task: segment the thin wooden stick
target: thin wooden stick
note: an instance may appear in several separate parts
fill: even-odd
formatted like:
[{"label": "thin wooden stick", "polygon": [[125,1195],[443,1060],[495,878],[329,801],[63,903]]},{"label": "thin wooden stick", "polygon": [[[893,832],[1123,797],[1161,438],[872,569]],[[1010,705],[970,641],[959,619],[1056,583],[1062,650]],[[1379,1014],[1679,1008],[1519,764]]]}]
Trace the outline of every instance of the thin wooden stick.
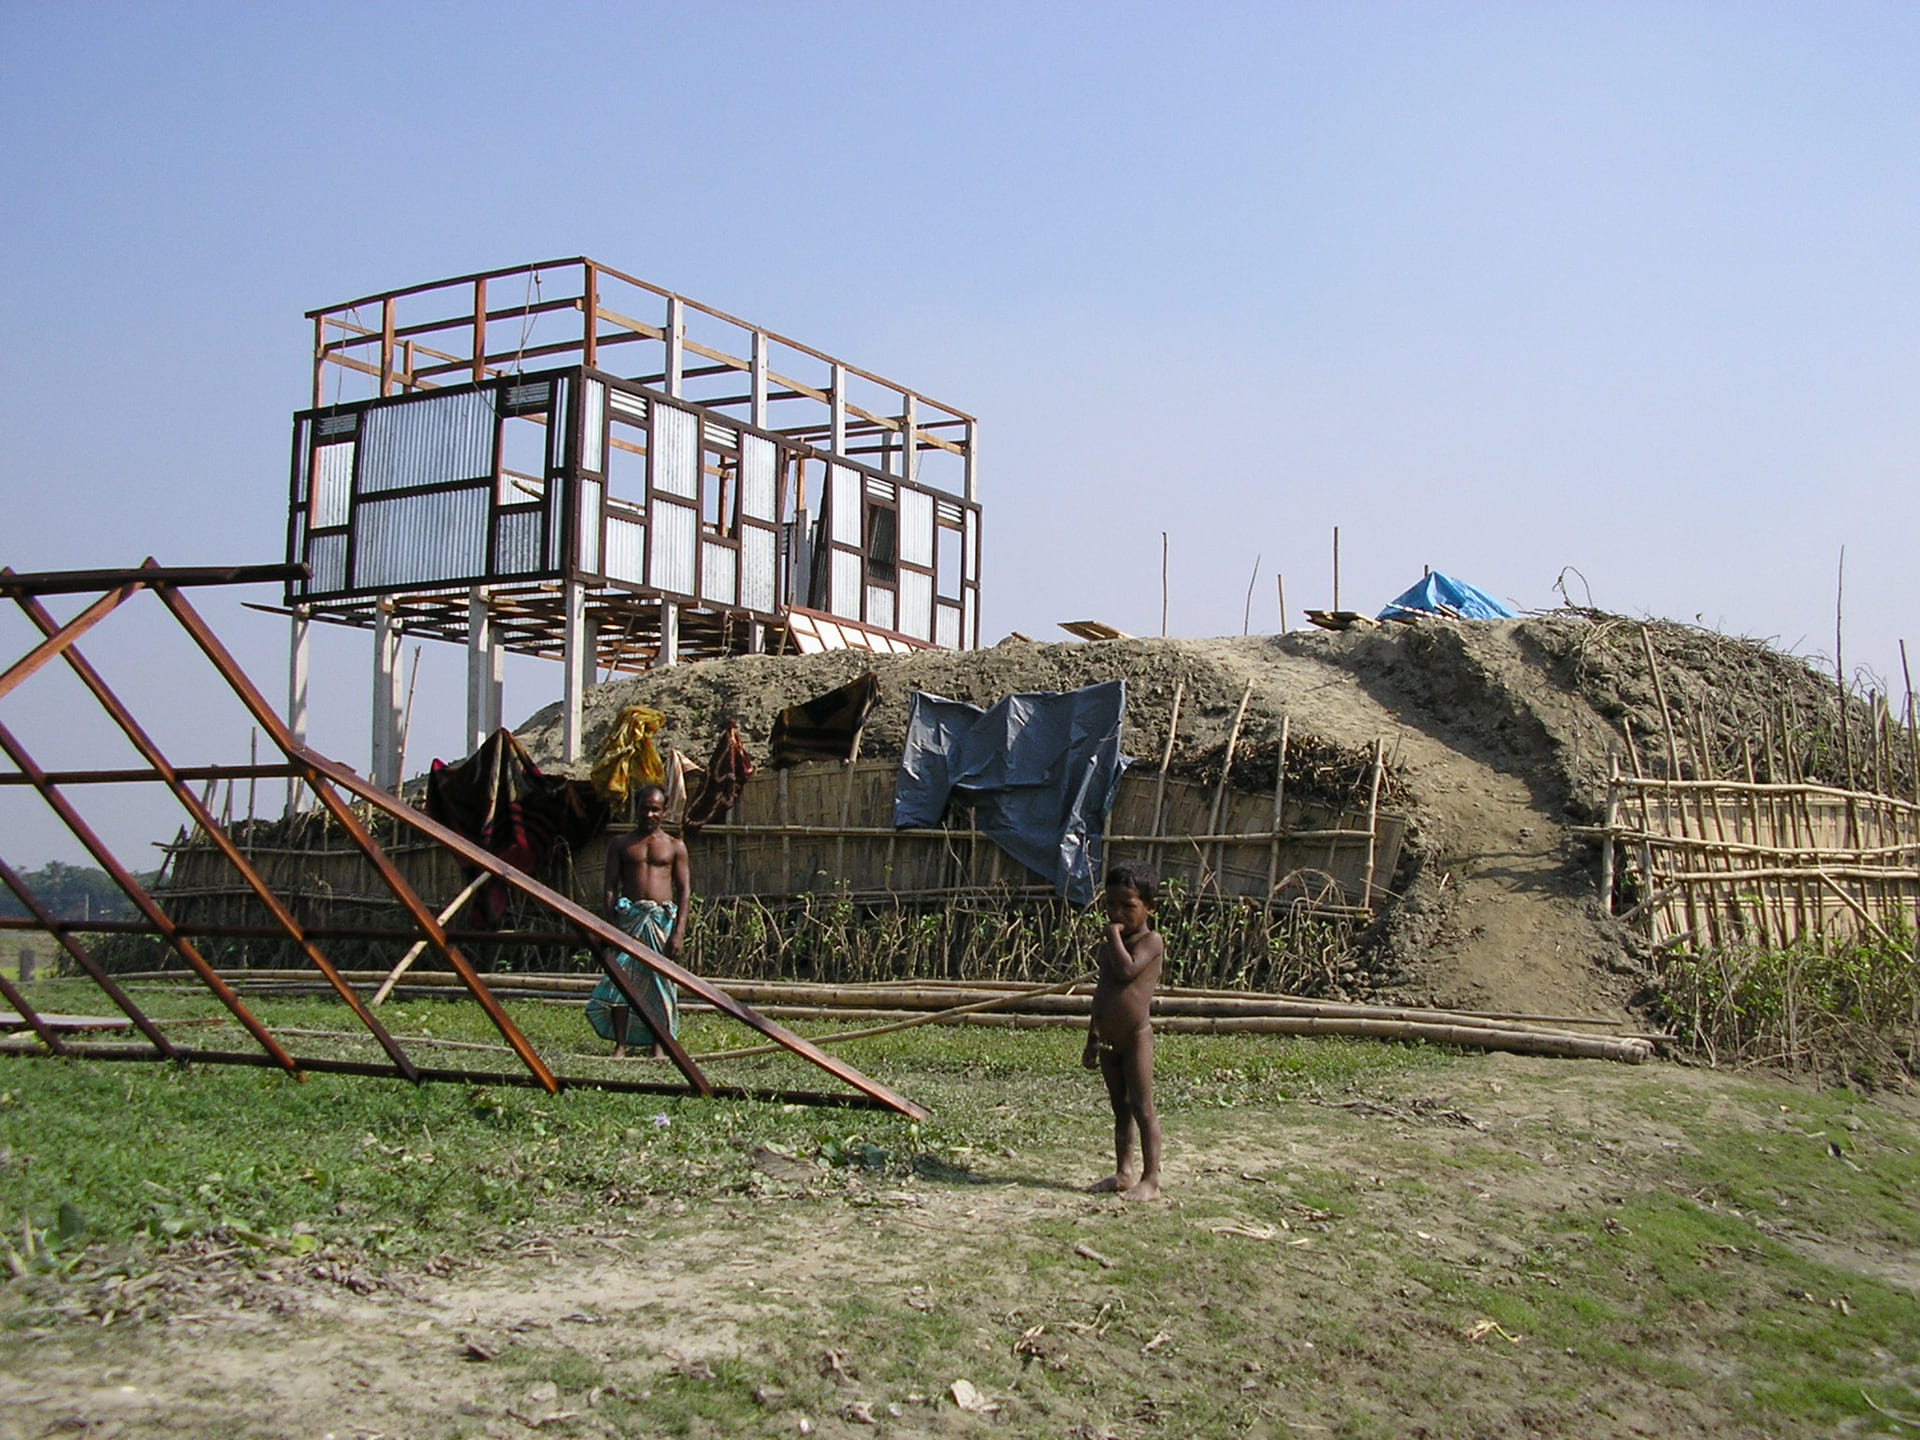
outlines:
[{"label": "thin wooden stick", "polygon": [[1278,870],[1282,841],[1285,776],[1290,737],[1290,715],[1283,713],[1276,762],[1276,775],[1273,804],[1273,838],[1271,842],[1267,883],[1267,903],[1271,905],[1278,878]]},{"label": "thin wooden stick", "polygon": [[[370,1007],[379,1007],[425,949],[429,942],[423,937],[407,951],[389,973],[369,1002]],[[483,870],[436,917],[442,926],[493,877]]]},{"label": "thin wooden stick", "polygon": [[1368,836],[1360,904],[1371,908],[1377,854],[1377,833],[1378,803],[1383,777],[1384,740],[1376,739],[1374,750],[1368,812]]},{"label": "thin wooden stick", "polygon": [[[1150,862],[1157,869],[1161,862],[1162,850],[1160,840],[1164,827],[1164,801],[1168,769],[1174,748],[1184,689],[1184,676],[1176,680],[1165,743],[1159,765],[1154,798]],[[1109,845],[1117,838],[1109,836]]]},{"label": "thin wooden stick", "polygon": [[[1238,740],[1250,699],[1253,683],[1251,678],[1246,685],[1229,732],[1220,774],[1211,806],[1208,830],[1210,834],[1220,832],[1220,820]],[[1220,866],[1224,863],[1224,847],[1217,843],[1212,850],[1211,873],[1216,882]],[[1208,863],[1203,853],[1203,868],[1199,888],[1204,888],[1209,880]]]},{"label": "thin wooden stick", "polygon": [[[1000,1008],[1042,995],[1061,994],[1095,979],[1098,972],[1088,972],[1069,981],[1030,992],[1015,992],[974,1003],[931,1012],[887,1025],[813,1038],[811,1043],[817,1047],[895,1032]],[[744,1058],[778,1052],[786,1047],[776,1045],[762,1045],[724,1051],[710,1052],[694,1058],[697,1065],[719,1060]]]},{"label": "thin wooden stick", "polygon": [[1619,755],[1609,746],[1609,775],[1604,814],[1604,830],[1601,853],[1599,896],[1602,907],[1611,915],[1615,883],[1615,842],[1614,833],[1618,825],[1619,791]]},{"label": "thin wooden stick", "polygon": [[1167,637],[1168,629],[1168,608],[1169,594],[1168,571],[1169,541],[1168,532],[1162,531],[1162,597],[1160,635],[1163,639]]},{"label": "thin wooden stick", "polygon": [[1906,643],[1903,637],[1899,643],[1901,657],[1906,706],[1905,710],[1909,749],[1910,779],[1914,803],[1920,804],[1920,727],[1916,720],[1915,698],[1908,659]]}]

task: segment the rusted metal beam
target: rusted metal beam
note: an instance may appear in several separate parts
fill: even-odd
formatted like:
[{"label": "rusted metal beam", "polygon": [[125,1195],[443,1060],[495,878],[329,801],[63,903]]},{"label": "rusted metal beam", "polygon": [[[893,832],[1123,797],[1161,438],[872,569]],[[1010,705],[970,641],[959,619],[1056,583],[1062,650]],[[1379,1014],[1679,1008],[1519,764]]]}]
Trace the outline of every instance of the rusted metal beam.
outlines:
[{"label": "rusted metal beam", "polygon": [[[118,585],[60,628],[58,634],[47,637],[0,676],[0,698],[6,694],[70,646],[132,594],[136,587],[129,585]],[[0,568],[0,587],[18,576],[9,568]]]},{"label": "rusted metal beam", "polygon": [[34,778],[34,785],[48,805],[140,911],[283,1069],[297,1077],[299,1072],[294,1060],[245,1006],[186,936],[182,935],[148,893],[70,805],[58,788],[48,783],[44,773],[6,725],[0,724],[0,747],[22,772]]},{"label": "rusted metal beam", "polygon": [[[326,957],[303,933],[300,923],[282,903],[210,811],[175,772],[155,742],[85,657],[70,647],[62,658],[143,758],[230,863],[288,937],[300,947],[310,961],[409,1079],[418,1079],[412,1062]],[[57,629],[56,622],[35,597],[22,594],[14,598],[35,626],[51,636]]]},{"label": "rusted metal beam", "polygon": [[0,993],[29,1026],[50,1052],[56,1055],[65,1055],[68,1049],[58,1035],[28,1002],[24,994],[0,971]]},{"label": "rusted metal beam", "polygon": [[306,565],[282,563],[227,567],[162,567],[149,563],[139,568],[80,571],[35,572],[0,572],[0,594],[31,594],[38,595],[94,592],[124,586],[172,585],[181,587],[252,584],[310,578]]},{"label": "rusted metal beam", "polygon": [[479,974],[448,939],[445,930],[353,812],[323,778],[334,778],[327,772],[344,770],[301,746],[190,603],[173,586],[155,586],[155,593],[199,646],[271,740],[287,758],[307,763],[309,787],[377,872],[441,958],[457,973],[510,1047],[551,1093],[558,1085],[547,1065],[484,984]]},{"label": "rusted metal beam", "polygon": [[177,1059],[177,1050],[159,1029],[133,1002],[85,948],[59,927],[59,923],[22,879],[0,858],[0,880],[40,924],[99,986],[143,1033],[164,1059]]},{"label": "rusted metal beam", "polygon": [[[895,1108],[866,1094],[851,1092],[834,1093],[727,1085],[715,1086],[714,1098],[880,1110]],[[614,1093],[682,1097],[687,1093],[682,1085],[608,1077],[556,1076],[562,1089],[595,1089]],[[526,1072],[482,1072],[424,1067],[419,1071],[424,1082],[523,1088],[538,1088],[538,1080]],[[69,1043],[69,1052],[74,1058],[126,1062],[150,1061],[159,1058],[143,1047],[113,1042]],[[303,1057],[300,1063],[310,1072],[390,1079],[400,1078],[389,1065],[321,1057]],[[181,1058],[189,1062],[259,1068],[271,1063],[257,1053],[194,1049],[181,1052]],[[0,1057],[37,1058],[41,1053],[16,1040],[0,1040]]]},{"label": "rusted metal beam", "polygon": [[[158,934],[144,920],[50,920],[46,925],[27,918],[0,916],[0,931],[28,931],[73,934]],[[465,929],[446,929],[449,940],[463,945],[486,944],[515,945],[541,948],[559,946],[578,947],[583,938],[573,931],[496,931]],[[418,931],[410,928],[303,925],[303,934],[316,941],[353,940],[409,943],[420,939]],[[283,930],[273,925],[176,921],[177,931],[194,938],[271,939],[285,938]]]},{"label": "rusted metal beam", "polygon": [[[298,743],[182,593],[162,585],[155,591],[217,668],[266,733],[288,758],[312,767],[311,786],[372,861],[440,953],[463,978],[517,1052],[526,1045],[479,978],[446,942],[438,923],[326,781],[357,796],[411,828],[439,842],[469,864],[488,871],[585,933],[590,942],[626,953],[662,977],[689,990],[725,1014],[801,1056],[853,1088],[914,1119],[927,1118],[924,1109],[760,1015],[557,891],[552,890],[463,836],[364,781],[351,770]],[[603,966],[626,995],[631,985],[602,954]],[[528,1046],[522,1062],[541,1064]]]},{"label": "rusted metal beam", "polygon": [[[292,778],[304,775],[304,767],[289,763],[281,764],[184,766],[174,767],[172,773],[182,781],[235,780],[266,778]],[[66,771],[45,771],[49,783],[64,786],[80,784],[106,784],[156,781],[162,778],[156,770],[149,769],[130,769]],[[0,774],[0,785],[25,785],[30,783],[24,775]]]}]

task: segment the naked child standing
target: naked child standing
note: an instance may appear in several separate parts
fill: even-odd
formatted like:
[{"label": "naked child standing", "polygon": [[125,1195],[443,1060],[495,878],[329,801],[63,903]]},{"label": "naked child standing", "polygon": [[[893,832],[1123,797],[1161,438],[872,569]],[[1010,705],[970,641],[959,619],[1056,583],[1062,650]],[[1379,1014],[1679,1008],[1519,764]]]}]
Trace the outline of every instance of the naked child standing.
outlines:
[{"label": "naked child standing", "polygon": [[[1131,1200],[1154,1200],[1160,1191],[1161,1136],[1152,1095],[1153,1039],[1150,1023],[1151,1000],[1162,970],[1165,949],[1161,935],[1151,927],[1157,901],[1157,875],[1143,864],[1113,866],[1106,875],[1104,906],[1109,921],[1096,954],[1097,980],[1083,1066],[1102,1071],[1114,1114],[1115,1173],[1090,1187],[1094,1192],[1116,1192]],[[1142,1167],[1136,1179],[1133,1163],[1134,1137],[1138,1135]]]}]

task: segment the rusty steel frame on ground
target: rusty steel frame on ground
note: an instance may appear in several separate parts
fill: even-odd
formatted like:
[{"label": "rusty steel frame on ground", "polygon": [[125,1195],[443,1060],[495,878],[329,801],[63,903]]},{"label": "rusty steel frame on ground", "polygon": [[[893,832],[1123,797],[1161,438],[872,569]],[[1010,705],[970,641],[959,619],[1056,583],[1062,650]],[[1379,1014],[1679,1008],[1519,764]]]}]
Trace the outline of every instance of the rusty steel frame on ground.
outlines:
[{"label": "rusty steel frame on ground", "polygon": [[[853,1095],[716,1086],[671,1035],[658,1036],[690,1094],[869,1106],[924,1120],[924,1109],[777,1025],[573,901],[297,740],[182,592],[188,587],[289,581],[303,576],[303,567],[284,565],[168,569],[150,560],[138,569],[26,573],[0,567],[0,595],[15,601],[43,638],[0,674],[0,700],[53,660],[63,660],[145,761],[145,768],[46,772],[4,721],[0,723],[0,748],[15,768],[0,774],[0,784],[32,787],[128,899],[141,918],[132,922],[65,921],[54,916],[17,871],[0,858],[0,880],[32,917],[0,925],[44,932],[98,985],[148,1043],[75,1043],[33,1007],[19,986],[0,974],[0,993],[37,1038],[39,1047],[0,1044],[0,1052],[112,1060],[152,1060],[274,1067],[299,1080],[309,1072],[468,1083],[599,1089],[625,1093],[680,1093],[681,1087],[663,1083],[556,1074],[515,1024],[460,948],[472,932],[450,933],[400,873],[346,796],[449,849],[465,865],[486,873],[545,908],[568,936],[594,946],[606,971],[635,1013],[646,1013],[639,990],[611,952],[618,951],[853,1088]],[[392,929],[307,928],[271,889],[188,781],[282,778],[304,785],[371,864],[417,927],[398,935],[424,941],[462,983],[525,1067],[522,1072],[480,1072],[418,1066],[321,950],[321,938],[397,938]],[[386,1053],[387,1063],[294,1056],[202,955],[194,939],[260,927],[178,926],[66,799],[65,786],[143,781],[164,784],[254,893],[274,923],[273,935],[292,942]],[[77,647],[80,638],[141,590],[152,592],[211,664],[283,759],[277,762],[176,768]],[[258,1051],[224,1051],[185,1046],[170,1040],[78,939],[79,934],[128,931],[158,935],[258,1044]],[[99,597],[63,624],[40,603],[45,595],[94,593]]]}]

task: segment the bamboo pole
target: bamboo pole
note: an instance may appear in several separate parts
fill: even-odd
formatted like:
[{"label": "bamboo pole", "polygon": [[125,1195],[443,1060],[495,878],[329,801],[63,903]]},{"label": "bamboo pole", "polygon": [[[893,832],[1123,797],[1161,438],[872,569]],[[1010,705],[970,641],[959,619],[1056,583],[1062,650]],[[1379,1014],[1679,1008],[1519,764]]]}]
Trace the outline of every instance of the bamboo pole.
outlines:
[{"label": "bamboo pole", "polygon": [[[1176,741],[1177,729],[1184,690],[1184,676],[1177,678],[1171,705],[1167,734],[1159,764],[1154,797],[1150,862],[1156,870],[1161,863],[1163,850],[1160,841],[1164,826],[1164,801],[1168,769]],[[1109,837],[1109,844],[1113,843],[1117,837]]]},{"label": "bamboo pole", "polygon": [[1615,878],[1615,831],[1618,825],[1619,767],[1618,754],[1609,746],[1609,775],[1605,806],[1601,854],[1599,896],[1602,907],[1608,914],[1612,913]]},{"label": "bamboo pole", "polygon": [[[379,1007],[430,943],[423,937],[412,946],[386,976],[369,1002],[371,1007]],[[436,917],[443,927],[492,877],[483,870]]]},{"label": "bamboo pole", "polygon": [[[1250,700],[1253,682],[1248,679],[1229,731],[1220,775],[1216,785],[1209,816],[1208,833],[1218,833],[1238,740]],[[1224,847],[1216,842],[1211,851],[1212,860],[1208,859],[1208,852],[1203,850],[1201,855],[1202,869],[1198,889],[1205,889],[1211,878],[1218,895],[1219,891],[1218,878],[1219,868],[1224,862]]]},{"label": "bamboo pole", "polygon": [[1915,701],[1905,639],[1899,641],[1905,692],[1905,710],[1909,752],[1910,778],[1914,803],[1920,806],[1920,718],[1916,717]]},{"label": "bamboo pole", "polygon": [[[1014,996],[1000,996],[973,1003],[912,1017],[877,1027],[815,1038],[812,1042],[816,1047],[895,1032],[927,1024],[950,1020],[1004,1007],[1016,1000]],[[711,1052],[696,1058],[695,1064],[774,1053],[785,1048],[778,1045],[761,1045],[725,1051]],[[1041,995],[1059,994],[1095,980],[1097,972],[1088,972],[1071,980],[1019,998],[1029,1000]]]},{"label": "bamboo pole", "polygon": [[1377,854],[1377,830],[1378,804],[1383,776],[1384,741],[1376,738],[1374,751],[1368,808],[1368,835],[1360,904],[1371,909]]},{"label": "bamboo pole", "polygon": [[1273,824],[1273,837],[1270,843],[1269,865],[1267,881],[1267,902],[1270,907],[1277,886],[1279,861],[1282,844],[1283,814],[1286,766],[1290,739],[1290,715],[1282,713],[1281,732],[1277,750],[1276,769],[1272,816]]}]

